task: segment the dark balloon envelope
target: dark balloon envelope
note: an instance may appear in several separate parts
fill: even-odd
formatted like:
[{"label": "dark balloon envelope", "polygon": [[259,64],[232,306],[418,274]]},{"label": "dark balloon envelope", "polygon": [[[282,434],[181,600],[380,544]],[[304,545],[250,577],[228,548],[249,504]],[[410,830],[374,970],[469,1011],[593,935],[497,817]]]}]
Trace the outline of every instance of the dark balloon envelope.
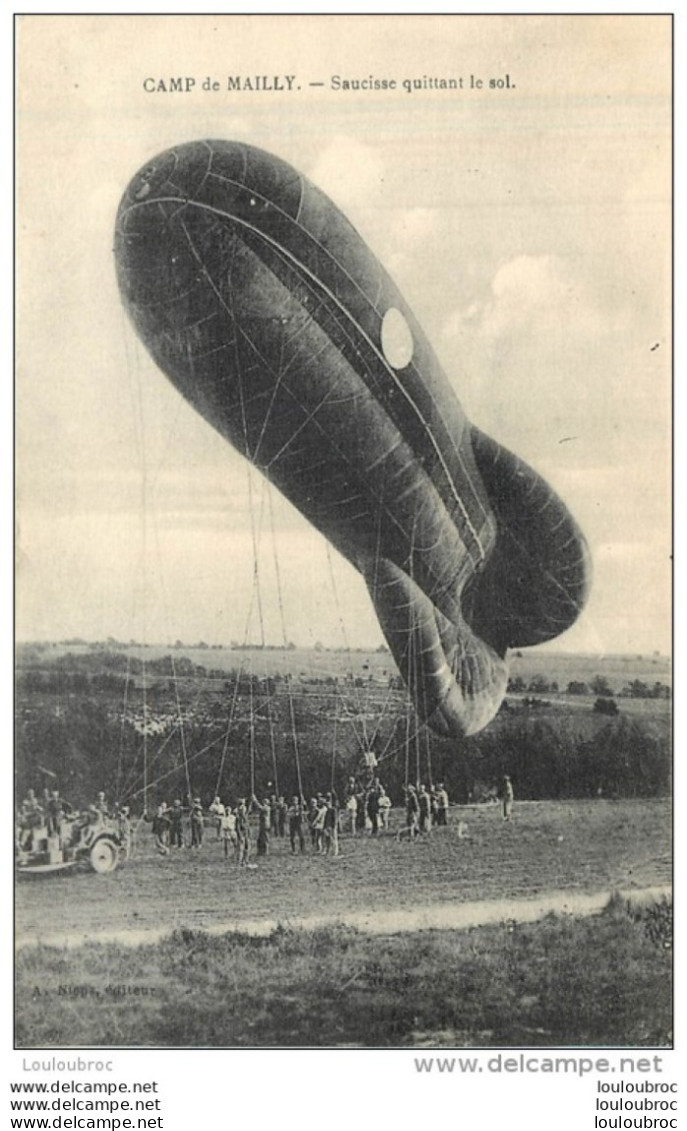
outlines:
[{"label": "dark balloon envelope", "polygon": [[479,731],[497,712],[507,685],[507,649],[547,641],[572,625],[585,599],[589,574],[587,548],[577,525],[550,487],[531,469],[468,422],[421,329],[397,288],[352,226],[327,197],[285,162],[245,144],[212,140],[179,145],[149,162],[130,183],[118,211],[114,247],[122,298],[137,331],[158,365],[190,403],[296,505],[364,575],[385,635],[420,716],[438,732],[458,736]]}]

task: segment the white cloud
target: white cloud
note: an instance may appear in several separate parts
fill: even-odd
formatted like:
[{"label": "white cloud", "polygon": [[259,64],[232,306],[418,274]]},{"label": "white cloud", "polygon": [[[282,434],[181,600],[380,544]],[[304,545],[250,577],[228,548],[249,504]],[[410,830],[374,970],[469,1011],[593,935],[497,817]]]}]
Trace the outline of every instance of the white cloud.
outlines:
[{"label": "white cloud", "polygon": [[435,209],[417,207],[412,209],[399,210],[394,215],[391,227],[391,235],[394,240],[402,243],[407,247],[421,243],[435,236],[440,223],[440,213]]},{"label": "white cloud", "polygon": [[521,255],[499,266],[492,281],[490,298],[485,305],[482,315],[483,330],[493,338],[529,331],[536,321],[537,332],[562,330],[588,334],[601,332],[607,327],[607,323],[595,305],[583,279],[570,261],[556,256],[539,256]]},{"label": "white cloud", "polygon": [[467,306],[456,309],[445,319],[442,334],[447,339],[455,338],[469,330],[494,343],[507,343],[528,338],[534,333],[541,339],[555,340],[556,335],[561,335],[561,348],[565,349],[573,338],[591,338],[621,331],[630,324],[630,303],[619,302],[615,293],[611,302],[585,275],[585,263],[560,256],[523,254],[501,263],[495,271],[487,294]]},{"label": "white cloud", "polygon": [[349,208],[366,208],[375,204],[383,186],[384,174],[384,164],[377,149],[367,145],[350,136],[340,134],[333,137],[308,173],[310,180],[331,197],[344,212]]}]

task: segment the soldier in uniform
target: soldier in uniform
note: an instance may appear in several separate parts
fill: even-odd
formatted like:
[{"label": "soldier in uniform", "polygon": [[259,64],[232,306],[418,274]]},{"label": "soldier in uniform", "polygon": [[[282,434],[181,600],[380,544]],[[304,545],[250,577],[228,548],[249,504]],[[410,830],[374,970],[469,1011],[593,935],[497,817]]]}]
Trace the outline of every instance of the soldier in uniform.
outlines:
[{"label": "soldier in uniform", "polygon": [[124,855],[127,860],[132,856],[132,832],[129,806],[123,806],[117,810],[117,819],[118,831]]},{"label": "soldier in uniform", "polygon": [[143,815],[145,820],[150,820],[152,825],[152,831],[157,851],[162,855],[167,855],[169,851],[170,817],[166,803],[162,802],[158,808],[154,816],[150,818],[147,813]]},{"label": "soldier in uniform", "polygon": [[236,816],[232,811],[231,806],[227,805],[224,809],[224,815],[221,819],[221,831],[225,860],[229,855],[230,845],[235,849],[237,844],[236,825]]},{"label": "soldier in uniform", "polygon": [[325,854],[329,855],[338,856],[339,852],[338,826],[339,820],[339,810],[338,799],[335,791],[327,793],[325,800],[326,804],[326,809],[324,818],[323,837]]},{"label": "soldier in uniform", "polygon": [[305,846],[304,823],[306,819],[305,812],[305,799],[294,796],[287,810],[288,819],[289,835],[292,855],[296,853],[296,841],[298,841],[301,853],[305,853]]},{"label": "soldier in uniform", "polygon": [[45,819],[44,811],[37,799],[34,790],[29,789],[26,798],[22,801],[18,817],[18,833],[19,847],[23,849],[29,846],[32,842],[33,830],[42,826]]},{"label": "soldier in uniform", "polygon": [[201,847],[203,842],[204,818],[202,804],[199,798],[193,798],[190,817],[191,835],[191,847]]},{"label": "soldier in uniform", "polygon": [[48,804],[48,836],[57,835],[59,836],[64,818],[72,812],[72,805],[60,796],[59,790],[52,790]]},{"label": "soldier in uniform", "polygon": [[223,827],[222,823],[222,819],[225,815],[225,807],[222,803],[219,796],[215,796],[212,803],[209,807],[209,812],[215,820],[216,825],[217,841],[222,837],[222,831]]},{"label": "soldier in uniform", "polygon": [[374,778],[366,795],[366,813],[370,823],[372,836],[377,836],[379,828],[379,784]]},{"label": "soldier in uniform", "polygon": [[420,833],[428,833],[431,829],[431,797],[424,784],[420,784],[417,796],[419,811],[419,829]]},{"label": "soldier in uniform", "polygon": [[418,831],[419,813],[419,803],[417,793],[413,784],[409,784],[405,787],[406,799],[405,805],[406,813],[406,826],[409,837],[415,837]]},{"label": "soldier in uniform", "polygon": [[170,847],[183,848],[183,810],[181,800],[178,799],[174,801],[172,809],[169,812],[169,825]]},{"label": "soldier in uniform", "polygon": [[282,839],[286,836],[286,825],[288,809],[288,806],[284,796],[279,796],[277,806],[277,827],[275,831],[279,838]]},{"label": "soldier in uniform", "polygon": [[448,823],[449,797],[443,782],[440,782],[435,792],[436,810],[436,820],[437,826],[446,827]]},{"label": "soldier in uniform", "polygon": [[327,813],[327,803],[323,795],[319,794],[315,801],[315,809],[311,813],[310,819],[311,825],[311,835],[313,838],[313,846],[315,851],[319,854],[324,854],[325,843],[324,839],[325,821]]},{"label": "soldier in uniform", "polygon": [[266,798],[261,803],[254,794],[252,798],[252,807],[258,815],[257,856],[267,856],[269,848],[270,826],[272,809],[270,799]]},{"label": "soldier in uniform", "polygon": [[239,867],[243,867],[247,866],[251,839],[249,819],[245,798],[240,798],[238,802],[235,814],[236,822],[236,862]]},{"label": "soldier in uniform", "polygon": [[380,823],[383,830],[388,832],[389,824],[390,811],[392,807],[392,802],[384,787],[380,785],[379,790],[378,806]]},{"label": "soldier in uniform", "polygon": [[514,800],[514,792],[512,783],[509,775],[504,775],[499,795],[502,805],[502,817],[504,821],[508,821],[512,820]]},{"label": "soldier in uniform", "polygon": [[277,795],[274,794],[269,797],[269,830],[275,838],[278,834],[278,822],[279,804]]},{"label": "soldier in uniform", "polygon": [[96,801],[92,807],[103,818],[109,815],[109,808],[106,799],[106,794],[102,791],[98,793]]}]

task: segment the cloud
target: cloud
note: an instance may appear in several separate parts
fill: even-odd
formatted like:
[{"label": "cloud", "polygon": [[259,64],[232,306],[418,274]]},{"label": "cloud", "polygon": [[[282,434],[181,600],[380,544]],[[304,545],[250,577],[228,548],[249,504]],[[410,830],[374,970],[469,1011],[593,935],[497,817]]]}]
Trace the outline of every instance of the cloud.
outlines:
[{"label": "cloud", "polygon": [[510,335],[526,333],[536,326],[537,333],[558,331],[586,335],[604,333],[609,329],[608,311],[601,311],[585,279],[570,259],[550,255],[540,256],[521,255],[499,266],[491,284],[491,293],[482,312],[482,328],[491,338],[501,338]]},{"label": "cloud", "polygon": [[416,208],[399,210],[394,214],[391,226],[391,236],[395,241],[403,243],[409,251],[416,245],[434,237],[440,225],[441,215],[438,210],[424,207],[414,207]]},{"label": "cloud", "polygon": [[487,332],[495,336],[508,332],[530,323],[532,317],[555,312],[568,297],[571,287],[565,277],[560,262],[551,256],[536,257],[523,255],[501,265],[494,276],[491,286],[491,299],[484,312],[483,319]]},{"label": "cloud", "polygon": [[570,343],[571,339],[589,339],[619,332],[628,327],[630,319],[630,305],[618,300],[618,288],[611,288],[613,294],[604,294],[600,286],[586,276],[584,264],[562,256],[546,255],[536,256],[524,254],[501,263],[497,268],[486,293],[466,306],[455,309],[445,319],[442,331],[443,337],[449,339],[461,336],[467,332],[479,334],[484,342],[502,345],[524,340],[534,335],[541,339],[555,340],[560,335],[561,342]]},{"label": "cloud", "polygon": [[309,179],[333,199],[344,212],[351,208],[373,206],[378,203],[384,180],[384,164],[377,150],[347,135],[340,134],[334,136],[309,171]]}]

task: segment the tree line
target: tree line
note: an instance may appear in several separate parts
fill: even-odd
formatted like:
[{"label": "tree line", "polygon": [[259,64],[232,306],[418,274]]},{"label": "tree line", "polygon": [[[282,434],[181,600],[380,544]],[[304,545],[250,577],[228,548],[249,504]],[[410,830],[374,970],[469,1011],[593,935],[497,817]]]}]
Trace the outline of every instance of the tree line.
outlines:
[{"label": "tree line", "polygon": [[218,787],[229,798],[256,790],[292,794],[302,789],[308,795],[334,787],[342,793],[349,775],[366,776],[364,733],[378,762],[377,772],[395,803],[400,805],[406,781],[444,782],[453,801],[465,803],[488,799],[505,772],[510,775],[520,799],[653,797],[668,794],[671,784],[671,749],[668,723],[619,716],[607,717],[591,712],[573,718],[562,712],[501,712],[485,731],[457,743],[437,736],[403,711],[380,713],[378,719],[342,718],[339,696],[274,695],[265,687],[261,699],[244,689],[236,695],[183,693],[177,717],[171,712],[165,732],[146,738],[132,720],[144,717],[141,692],[130,688],[126,714],[113,687],[95,694],[88,692],[56,700],[54,696],[17,694],[16,775],[18,791],[50,785],[53,779],[74,804],[87,804],[104,788],[110,797],[142,808],[145,752],[149,804],[186,796],[188,785],[208,803]]},{"label": "tree line", "polygon": [[639,679],[630,680],[616,690],[610,684],[606,676],[597,674],[588,681],[578,680],[570,680],[564,688],[560,688],[557,680],[550,680],[542,674],[536,674],[527,681],[521,676],[510,677],[507,687],[508,692],[521,694],[529,692],[539,694],[563,692],[568,695],[579,696],[616,697],[638,699],[671,699],[671,687],[659,681],[649,684]]}]

